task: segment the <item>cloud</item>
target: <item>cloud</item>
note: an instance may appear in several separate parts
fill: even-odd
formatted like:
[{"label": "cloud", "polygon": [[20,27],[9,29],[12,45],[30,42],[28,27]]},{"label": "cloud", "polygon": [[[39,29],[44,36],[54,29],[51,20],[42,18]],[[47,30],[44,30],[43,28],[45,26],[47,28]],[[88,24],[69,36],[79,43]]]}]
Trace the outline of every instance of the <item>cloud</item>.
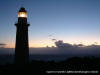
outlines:
[{"label": "cloud", "polygon": [[3,46],[7,44],[1,43],[0,42],[0,46]]},{"label": "cloud", "polygon": [[55,42],[55,45],[59,48],[77,48],[75,47],[80,48],[99,48],[100,46],[100,45],[94,44],[87,46],[86,46],[82,44],[75,44],[73,45],[68,43],[64,43],[63,40],[59,40]]},{"label": "cloud", "polygon": [[56,40],[55,45],[59,48],[69,48],[73,47],[71,44],[67,43],[63,43],[63,41],[61,40],[57,41]]},{"label": "cloud", "polygon": [[56,39],[52,39],[52,41],[58,41]]},{"label": "cloud", "polygon": [[5,47],[3,46],[8,45],[4,43],[0,43],[0,48]]}]

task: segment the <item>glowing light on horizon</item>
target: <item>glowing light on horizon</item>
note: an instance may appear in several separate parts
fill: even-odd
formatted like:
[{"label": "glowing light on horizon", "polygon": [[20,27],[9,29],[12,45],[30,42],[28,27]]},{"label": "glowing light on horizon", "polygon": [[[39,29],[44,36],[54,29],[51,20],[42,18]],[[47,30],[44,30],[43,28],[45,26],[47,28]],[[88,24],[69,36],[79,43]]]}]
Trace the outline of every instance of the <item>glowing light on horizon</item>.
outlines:
[{"label": "glowing light on horizon", "polygon": [[[55,42],[51,42],[47,43],[49,42],[43,43],[36,42],[38,43],[36,43],[32,42],[34,43],[30,42],[29,45],[30,48],[34,47],[33,48],[48,47],[46,46],[50,47],[54,46],[55,47],[57,46],[53,43]],[[68,43],[73,45],[82,44],[85,46],[94,45],[100,45],[100,42],[90,42],[86,41],[82,42],[72,42],[66,41],[68,42],[63,41],[64,43]],[[3,48],[15,48],[15,43],[8,43],[10,44],[6,44],[8,45]]]},{"label": "glowing light on horizon", "polygon": [[[62,39],[64,43],[68,43],[73,45],[82,44],[85,46],[94,45],[92,44],[96,45],[100,45],[100,39],[95,37],[90,38],[88,37],[83,37],[81,38],[82,37],[78,38],[73,37],[75,38],[69,37],[70,38],[66,37],[65,39],[65,37],[61,38],[63,37],[59,38],[59,36],[56,40],[56,41],[52,41],[52,39],[44,38],[40,38],[42,39],[35,37],[34,40],[31,36],[31,38],[28,39],[30,39],[29,42],[29,47],[39,48],[40,47],[48,47],[46,46],[51,47],[53,46],[56,47],[55,42],[58,41],[60,39]],[[5,48],[15,48],[15,39],[11,40],[13,41],[6,41],[7,43],[6,42],[7,46],[6,44]]]}]

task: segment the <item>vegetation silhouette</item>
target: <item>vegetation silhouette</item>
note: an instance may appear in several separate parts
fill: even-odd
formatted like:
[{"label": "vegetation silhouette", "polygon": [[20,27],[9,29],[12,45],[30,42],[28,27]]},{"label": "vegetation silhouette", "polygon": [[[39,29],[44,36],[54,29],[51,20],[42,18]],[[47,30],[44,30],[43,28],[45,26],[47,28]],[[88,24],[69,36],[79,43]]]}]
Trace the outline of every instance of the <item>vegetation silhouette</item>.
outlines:
[{"label": "vegetation silhouette", "polygon": [[12,73],[17,74],[21,73],[25,74],[27,73],[30,74],[40,74],[42,75],[47,74],[46,71],[71,71],[69,70],[74,71],[100,71],[100,58],[94,57],[82,57],[84,58],[80,57],[72,57],[74,58],[70,58],[66,60],[57,62],[53,61],[45,61],[39,60],[41,61],[36,60],[32,60],[30,63],[22,65],[20,63],[19,65],[17,64],[18,65],[12,64],[0,65],[0,74],[3,73],[14,74]]}]

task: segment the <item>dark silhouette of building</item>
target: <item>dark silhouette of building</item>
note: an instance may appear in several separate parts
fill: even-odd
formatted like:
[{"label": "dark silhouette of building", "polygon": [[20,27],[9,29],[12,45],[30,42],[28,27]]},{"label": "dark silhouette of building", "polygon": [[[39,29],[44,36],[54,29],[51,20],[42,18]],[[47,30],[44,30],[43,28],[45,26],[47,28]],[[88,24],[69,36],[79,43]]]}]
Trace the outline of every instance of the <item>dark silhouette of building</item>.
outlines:
[{"label": "dark silhouette of building", "polygon": [[17,64],[27,64],[29,60],[29,51],[28,38],[28,30],[29,24],[27,22],[27,12],[23,6],[22,9],[21,7],[18,13],[18,21],[15,25],[17,29],[16,34],[16,39],[15,52],[15,56],[14,63]]}]

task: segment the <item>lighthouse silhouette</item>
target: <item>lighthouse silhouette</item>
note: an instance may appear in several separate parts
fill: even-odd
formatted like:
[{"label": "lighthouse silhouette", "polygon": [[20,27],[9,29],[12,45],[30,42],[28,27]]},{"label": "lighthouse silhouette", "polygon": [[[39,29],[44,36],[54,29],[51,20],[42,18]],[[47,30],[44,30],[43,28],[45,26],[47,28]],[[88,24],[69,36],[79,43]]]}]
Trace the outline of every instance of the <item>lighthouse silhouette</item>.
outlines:
[{"label": "lighthouse silhouette", "polygon": [[29,24],[27,22],[27,12],[24,7],[21,7],[18,13],[18,21],[15,25],[17,30],[16,31],[16,39],[15,52],[15,56],[14,63],[17,64],[27,64],[29,61],[29,50],[28,37],[28,30]]}]

